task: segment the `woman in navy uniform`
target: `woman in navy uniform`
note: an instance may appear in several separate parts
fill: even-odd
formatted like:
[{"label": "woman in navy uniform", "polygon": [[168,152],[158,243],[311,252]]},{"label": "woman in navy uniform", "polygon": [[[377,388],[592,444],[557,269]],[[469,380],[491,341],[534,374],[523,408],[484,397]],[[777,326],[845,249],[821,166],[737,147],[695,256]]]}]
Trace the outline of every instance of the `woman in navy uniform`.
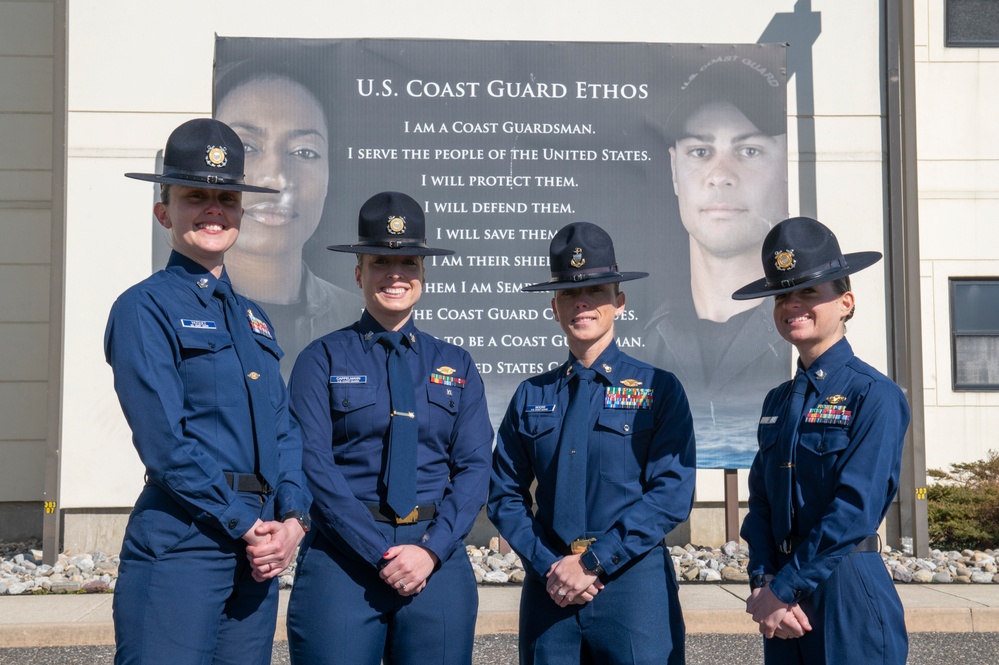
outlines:
[{"label": "woman in navy uniform", "polygon": [[287,393],[279,372],[280,349],[266,315],[252,302],[234,294],[222,261],[240,231],[242,191],[275,192],[243,183],[243,144],[226,124],[201,118],[183,124],[170,135],[164,155],[163,174],[125,174],[161,184],[161,201],[154,206],[155,217],[170,233],[173,249],[167,267],[121,294],[111,310],[105,337],[105,355],[114,372],[115,388],[146,471],[146,484],[128,521],[113,604],[118,663],[269,663],[277,613],[277,575],[289,564],[305,531],[311,498],[301,469],[301,437],[288,411]]},{"label": "woman in navy uniform", "polygon": [[765,277],[734,292],[737,299],[775,296],[774,321],[782,337],[795,347],[799,355],[796,378],[773,389],[765,399],[758,428],[759,450],[749,473],[749,511],[740,532],[750,547],[751,594],[746,606],[764,634],[765,663],[855,663],[904,664],[908,650],[902,606],[881,558],[877,530],[898,488],[903,441],[911,412],[898,385],[856,357],[845,337],[846,323],[854,314],[855,300],[848,276],[879,261],[880,252],[860,252],[843,255],[832,231],[814,219],[799,217],[779,222],[766,237],[762,251]]},{"label": "woman in navy uniform", "polygon": [[695,474],[695,449],[691,415],[683,389],[672,374],[631,358],[616,347],[613,321],[626,305],[619,283],[644,277],[647,273],[619,272],[610,235],[594,224],[579,221],[560,229],[550,244],[551,281],[523,287],[522,291],[555,291],[551,304],[554,317],[566,334],[570,355],[563,365],[520,384],[500,428],[493,463],[488,516],[523,560],[526,572],[520,608],[520,658],[522,664],[635,663],[684,663],[684,629],[672,559],[663,544],[664,536],[687,518],[692,505]]},{"label": "woman in navy uniform", "polygon": [[356,280],[363,293],[366,311],[354,325],[318,338],[299,355],[290,382],[292,409],[302,426],[306,474],[315,499],[312,516],[317,527],[304,541],[288,612],[288,631],[292,661],[303,665],[454,664],[470,664],[478,596],[475,582],[463,543],[485,501],[493,431],[489,421],[482,381],[468,352],[416,329],[412,315],[424,285],[423,256],[454,253],[426,246],[424,213],[417,201],[399,192],[383,192],[372,197],[359,209],[359,242],[328,249],[357,254]]}]

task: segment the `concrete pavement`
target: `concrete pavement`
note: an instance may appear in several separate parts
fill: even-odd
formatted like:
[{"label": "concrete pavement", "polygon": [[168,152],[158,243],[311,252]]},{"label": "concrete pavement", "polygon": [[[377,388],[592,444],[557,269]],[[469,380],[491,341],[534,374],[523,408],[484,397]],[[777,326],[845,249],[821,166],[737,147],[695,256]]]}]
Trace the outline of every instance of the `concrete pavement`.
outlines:
[{"label": "concrete pavement", "polygon": [[[7,596],[0,598],[0,648],[15,647],[99,645],[113,643],[112,594],[68,595],[43,595]],[[906,621],[909,632],[950,632],[999,633],[999,584],[982,585],[948,584],[914,585],[896,585],[906,612]],[[684,583],[680,585],[680,594],[688,633],[755,634],[758,629],[743,609],[749,586],[741,584]],[[480,602],[476,633],[480,635],[517,632],[520,586],[479,586]],[[286,640],[284,618],[290,591],[281,591],[276,639]]]}]

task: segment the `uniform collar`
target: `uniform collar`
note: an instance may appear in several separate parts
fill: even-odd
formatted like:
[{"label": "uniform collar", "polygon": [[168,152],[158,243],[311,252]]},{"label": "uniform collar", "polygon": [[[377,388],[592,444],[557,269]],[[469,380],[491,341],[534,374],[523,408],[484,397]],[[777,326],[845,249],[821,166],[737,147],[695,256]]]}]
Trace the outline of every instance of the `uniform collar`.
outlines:
[{"label": "uniform collar", "polygon": [[173,249],[170,255],[166,269],[170,273],[179,278],[191,289],[204,305],[210,302],[215,290],[216,283],[221,280],[229,283],[229,278],[224,266],[221,277],[217,280],[214,275],[198,263]]},{"label": "uniform collar", "polygon": [[[365,310],[357,324],[357,329],[361,339],[363,347],[366,353],[377,343],[381,334],[387,332],[384,328],[375,318]],[[416,334],[418,331],[411,316],[399,331],[403,333],[405,339],[405,343],[415,352],[419,353]]]},{"label": "uniform collar", "polygon": [[814,361],[806,371],[802,369],[799,359],[799,370],[804,371],[813,387],[820,392],[823,385],[835,372],[849,361],[854,355],[852,348],[845,337],[843,337]]},{"label": "uniform collar", "polygon": [[[603,383],[613,385],[615,377],[614,372],[619,366],[622,355],[614,340],[598,357],[590,367],[597,375],[597,381],[601,382],[599,377],[603,377]],[[567,361],[562,367],[560,379],[560,388],[566,385],[583,366],[571,352]]]}]

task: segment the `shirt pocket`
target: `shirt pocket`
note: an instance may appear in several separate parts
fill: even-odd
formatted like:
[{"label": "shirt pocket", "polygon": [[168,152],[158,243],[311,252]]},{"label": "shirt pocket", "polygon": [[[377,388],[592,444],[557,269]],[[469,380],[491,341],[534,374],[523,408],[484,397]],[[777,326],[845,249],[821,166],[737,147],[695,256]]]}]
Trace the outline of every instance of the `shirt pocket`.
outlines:
[{"label": "shirt pocket", "polygon": [[334,451],[344,452],[350,449],[368,448],[382,443],[382,436],[373,436],[374,431],[387,432],[388,409],[387,404],[382,415],[377,417],[374,405],[378,403],[378,393],[377,386],[370,384],[331,384],[331,408]]},{"label": "shirt pocket", "polygon": [[428,383],[426,387],[429,417],[429,435],[426,442],[440,453],[445,453],[450,442],[451,436],[460,406],[462,389],[456,386]]},{"label": "shirt pocket", "polygon": [[[264,365],[264,373],[276,377],[280,374],[280,360],[284,355],[283,351],[275,340],[269,339],[261,335],[254,335],[254,339],[262,349],[260,356]],[[274,407],[278,408],[284,402],[285,385],[283,379],[276,379],[268,380],[270,397]]]},{"label": "shirt pocket", "polygon": [[559,414],[555,412],[533,412],[523,414],[518,432],[521,437],[533,451],[536,469],[536,476],[542,476],[553,462],[557,451],[558,441],[558,433],[557,426],[560,421]]},{"label": "shirt pocket", "polygon": [[[245,394],[241,368],[230,336],[226,330],[196,329],[181,329],[177,331],[181,359],[178,369],[184,388],[185,398],[190,404],[200,406],[234,406],[240,403],[240,396]],[[237,386],[232,383],[237,380],[241,381]]]},{"label": "shirt pocket", "polygon": [[598,416],[595,437],[599,455],[600,475],[603,480],[614,483],[640,482],[642,470],[642,462],[645,458],[651,435],[652,427],[651,410],[604,409]]},{"label": "shirt pocket", "polygon": [[835,476],[835,470],[842,455],[849,445],[851,439],[843,427],[828,425],[800,429],[797,445],[795,464],[796,472],[799,478],[799,483],[824,483]]}]

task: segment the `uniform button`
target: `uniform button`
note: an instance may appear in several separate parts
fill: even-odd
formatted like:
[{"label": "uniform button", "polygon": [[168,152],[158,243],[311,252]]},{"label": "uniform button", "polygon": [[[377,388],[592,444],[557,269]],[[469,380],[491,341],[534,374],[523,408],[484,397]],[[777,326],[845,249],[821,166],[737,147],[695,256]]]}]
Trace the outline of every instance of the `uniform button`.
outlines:
[{"label": "uniform button", "polygon": [[216,344],[213,342],[209,342],[208,344],[210,348],[214,349],[215,347],[216,349]]},{"label": "uniform button", "polygon": [[342,402],[342,406],[347,407],[350,405],[350,400],[348,399],[344,399]]},{"label": "uniform button", "polygon": [[817,449],[819,452],[823,452],[825,450],[825,446],[824,443],[819,443],[817,447]]},{"label": "uniform button", "polygon": [[538,428],[535,426],[532,430],[531,434],[537,434]]},{"label": "uniform button", "polygon": [[235,529],[238,523],[239,522],[235,519],[231,519],[228,524],[228,528],[231,530],[231,529]]},{"label": "uniform button", "polygon": [[449,403],[452,408],[456,405],[455,404],[454,401],[450,401]]},{"label": "uniform button", "polygon": [[617,564],[619,563],[620,559],[620,557],[616,555],[612,557],[612,563]]},{"label": "uniform button", "polygon": [[624,432],[629,432],[630,430],[630,425],[626,424],[623,427]]}]

